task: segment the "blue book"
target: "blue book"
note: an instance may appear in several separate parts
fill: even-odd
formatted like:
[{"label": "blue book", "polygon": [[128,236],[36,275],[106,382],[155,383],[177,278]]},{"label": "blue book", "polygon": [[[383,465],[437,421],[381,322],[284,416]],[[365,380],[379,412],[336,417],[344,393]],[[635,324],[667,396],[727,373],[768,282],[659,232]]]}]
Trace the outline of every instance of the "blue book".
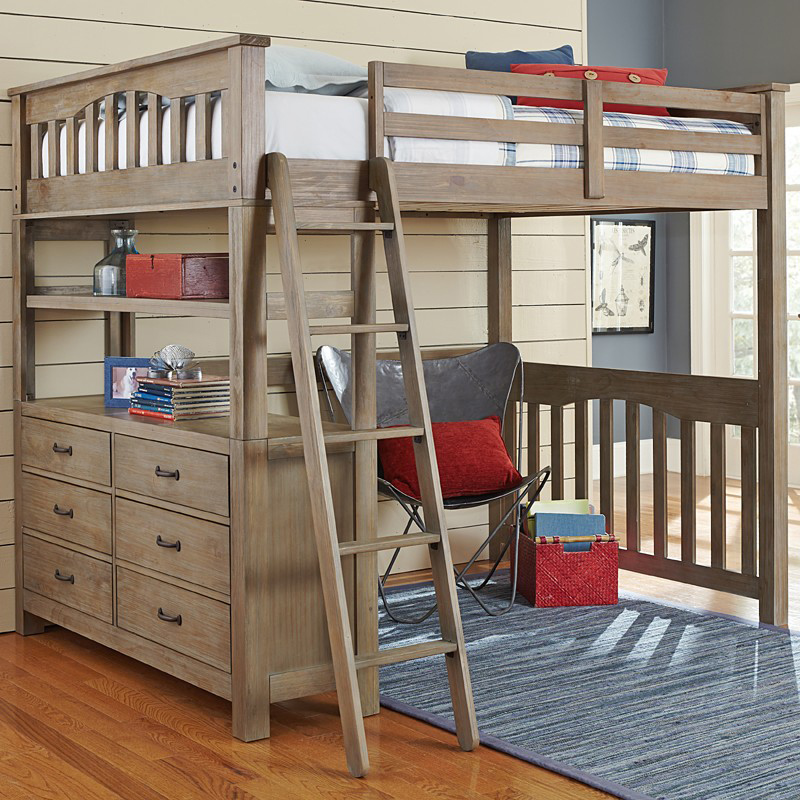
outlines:
[{"label": "blue book", "polygon": [[[535,512],[531,520],[531,536],[536,537],[560,537],[601,535],[605,533],[605,517],[601,514]],[[564,543],[564,550],[568,552],[588,551],[591,547],[591,542]]]}]

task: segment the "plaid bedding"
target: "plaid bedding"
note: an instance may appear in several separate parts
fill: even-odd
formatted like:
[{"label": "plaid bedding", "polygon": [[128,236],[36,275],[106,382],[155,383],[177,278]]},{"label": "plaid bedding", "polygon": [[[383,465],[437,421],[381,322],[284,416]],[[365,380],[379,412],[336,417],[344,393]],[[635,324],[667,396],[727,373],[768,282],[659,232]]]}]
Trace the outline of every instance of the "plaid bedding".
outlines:
[{"label": "plaid bedding", "polygon": [[[608,147],[604,149],[605,169],[612,170],[740,175],[754,175],[754,156],[747,154],[734,154]],[[715,119],[670,117],[608,112],[603,115],[605,125],[632,128],[750,135],[749,128],[737,122]],[[578,168],[583,167],[583,147],[578,145],[534,144],[518,143],[515,149],[515,158],[507,163],[523,167]],[[514,105],[514,119],[541,122],[554,122],[568,124],[582,124],[583,110],[562,109]]]}]

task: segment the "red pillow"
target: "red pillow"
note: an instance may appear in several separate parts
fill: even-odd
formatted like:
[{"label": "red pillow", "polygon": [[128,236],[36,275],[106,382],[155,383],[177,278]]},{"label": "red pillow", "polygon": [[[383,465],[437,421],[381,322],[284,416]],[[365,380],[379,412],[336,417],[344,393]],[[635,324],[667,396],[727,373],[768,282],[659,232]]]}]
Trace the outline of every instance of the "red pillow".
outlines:
[{"label": "red pillow", "polygon": [[[667,69],[607,67],[603,66],[591,67],[575,65],[551,64],[511,64],[511,71],[515,73],[542,76],[594,80],[635,84],[664,86],[667,75]],[[538,106],[573,109],[583,109],[583,102],[550,98],[518,97],[517,105]],[[604,103],[604,111],[661,116],[669,116],[667,109],[662,107],[639,106],[613,103]]]},{"label": "red pillow", "polygon": [[[493,416],[482,420],[433,423],[433,436],[444,498],[478,495],[516,487],[522,479],[509,457],[501,435],[501,423],[499,417]],[[385,479],[402,492],[414,498],[421,498],[412,438],[378,440],[378,450]]]}]

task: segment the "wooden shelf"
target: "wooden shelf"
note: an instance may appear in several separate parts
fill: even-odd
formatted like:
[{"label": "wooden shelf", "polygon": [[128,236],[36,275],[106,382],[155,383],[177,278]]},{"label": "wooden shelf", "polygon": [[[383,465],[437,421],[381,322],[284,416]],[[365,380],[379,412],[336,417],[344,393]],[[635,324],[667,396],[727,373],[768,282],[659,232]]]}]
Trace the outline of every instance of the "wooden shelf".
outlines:
[{"label": "wooden shelf", "polygon": [[88,292],[61,294],[50,293],[40,294],[28,294],[27,299],[27,308],[91,311],[127,312],[174,316],[191,316],[229,319],[230,309],[228,300],[181,300],[117,297],[97,297]]}]

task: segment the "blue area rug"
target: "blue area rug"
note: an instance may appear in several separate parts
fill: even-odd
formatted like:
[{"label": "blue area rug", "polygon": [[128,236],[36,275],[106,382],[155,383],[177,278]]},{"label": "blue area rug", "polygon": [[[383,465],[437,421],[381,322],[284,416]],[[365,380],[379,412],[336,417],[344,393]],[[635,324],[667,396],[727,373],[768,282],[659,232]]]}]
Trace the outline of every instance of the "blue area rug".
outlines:
[{"label": "blue area rug", "polygon": [[[535,609],[523,601],[503,618],[489,618],[462,592],[461,606],[482,743],[629,800],[799,800],[800,786],[800,639],[785,632],[626,595],[617,606],[578,608]],[[452,730],[452,710],[442,657],[381,668],[382,705]],[[439,638],[436,616],[421,626],[397,625],[381,617],[381,645],[388,646]],[[428,583],[393,591],[390,597],[397,608],[414,612],[430,604],[434,593]],[[500,602],[508,592],[503,576],[489,590]]]}]

